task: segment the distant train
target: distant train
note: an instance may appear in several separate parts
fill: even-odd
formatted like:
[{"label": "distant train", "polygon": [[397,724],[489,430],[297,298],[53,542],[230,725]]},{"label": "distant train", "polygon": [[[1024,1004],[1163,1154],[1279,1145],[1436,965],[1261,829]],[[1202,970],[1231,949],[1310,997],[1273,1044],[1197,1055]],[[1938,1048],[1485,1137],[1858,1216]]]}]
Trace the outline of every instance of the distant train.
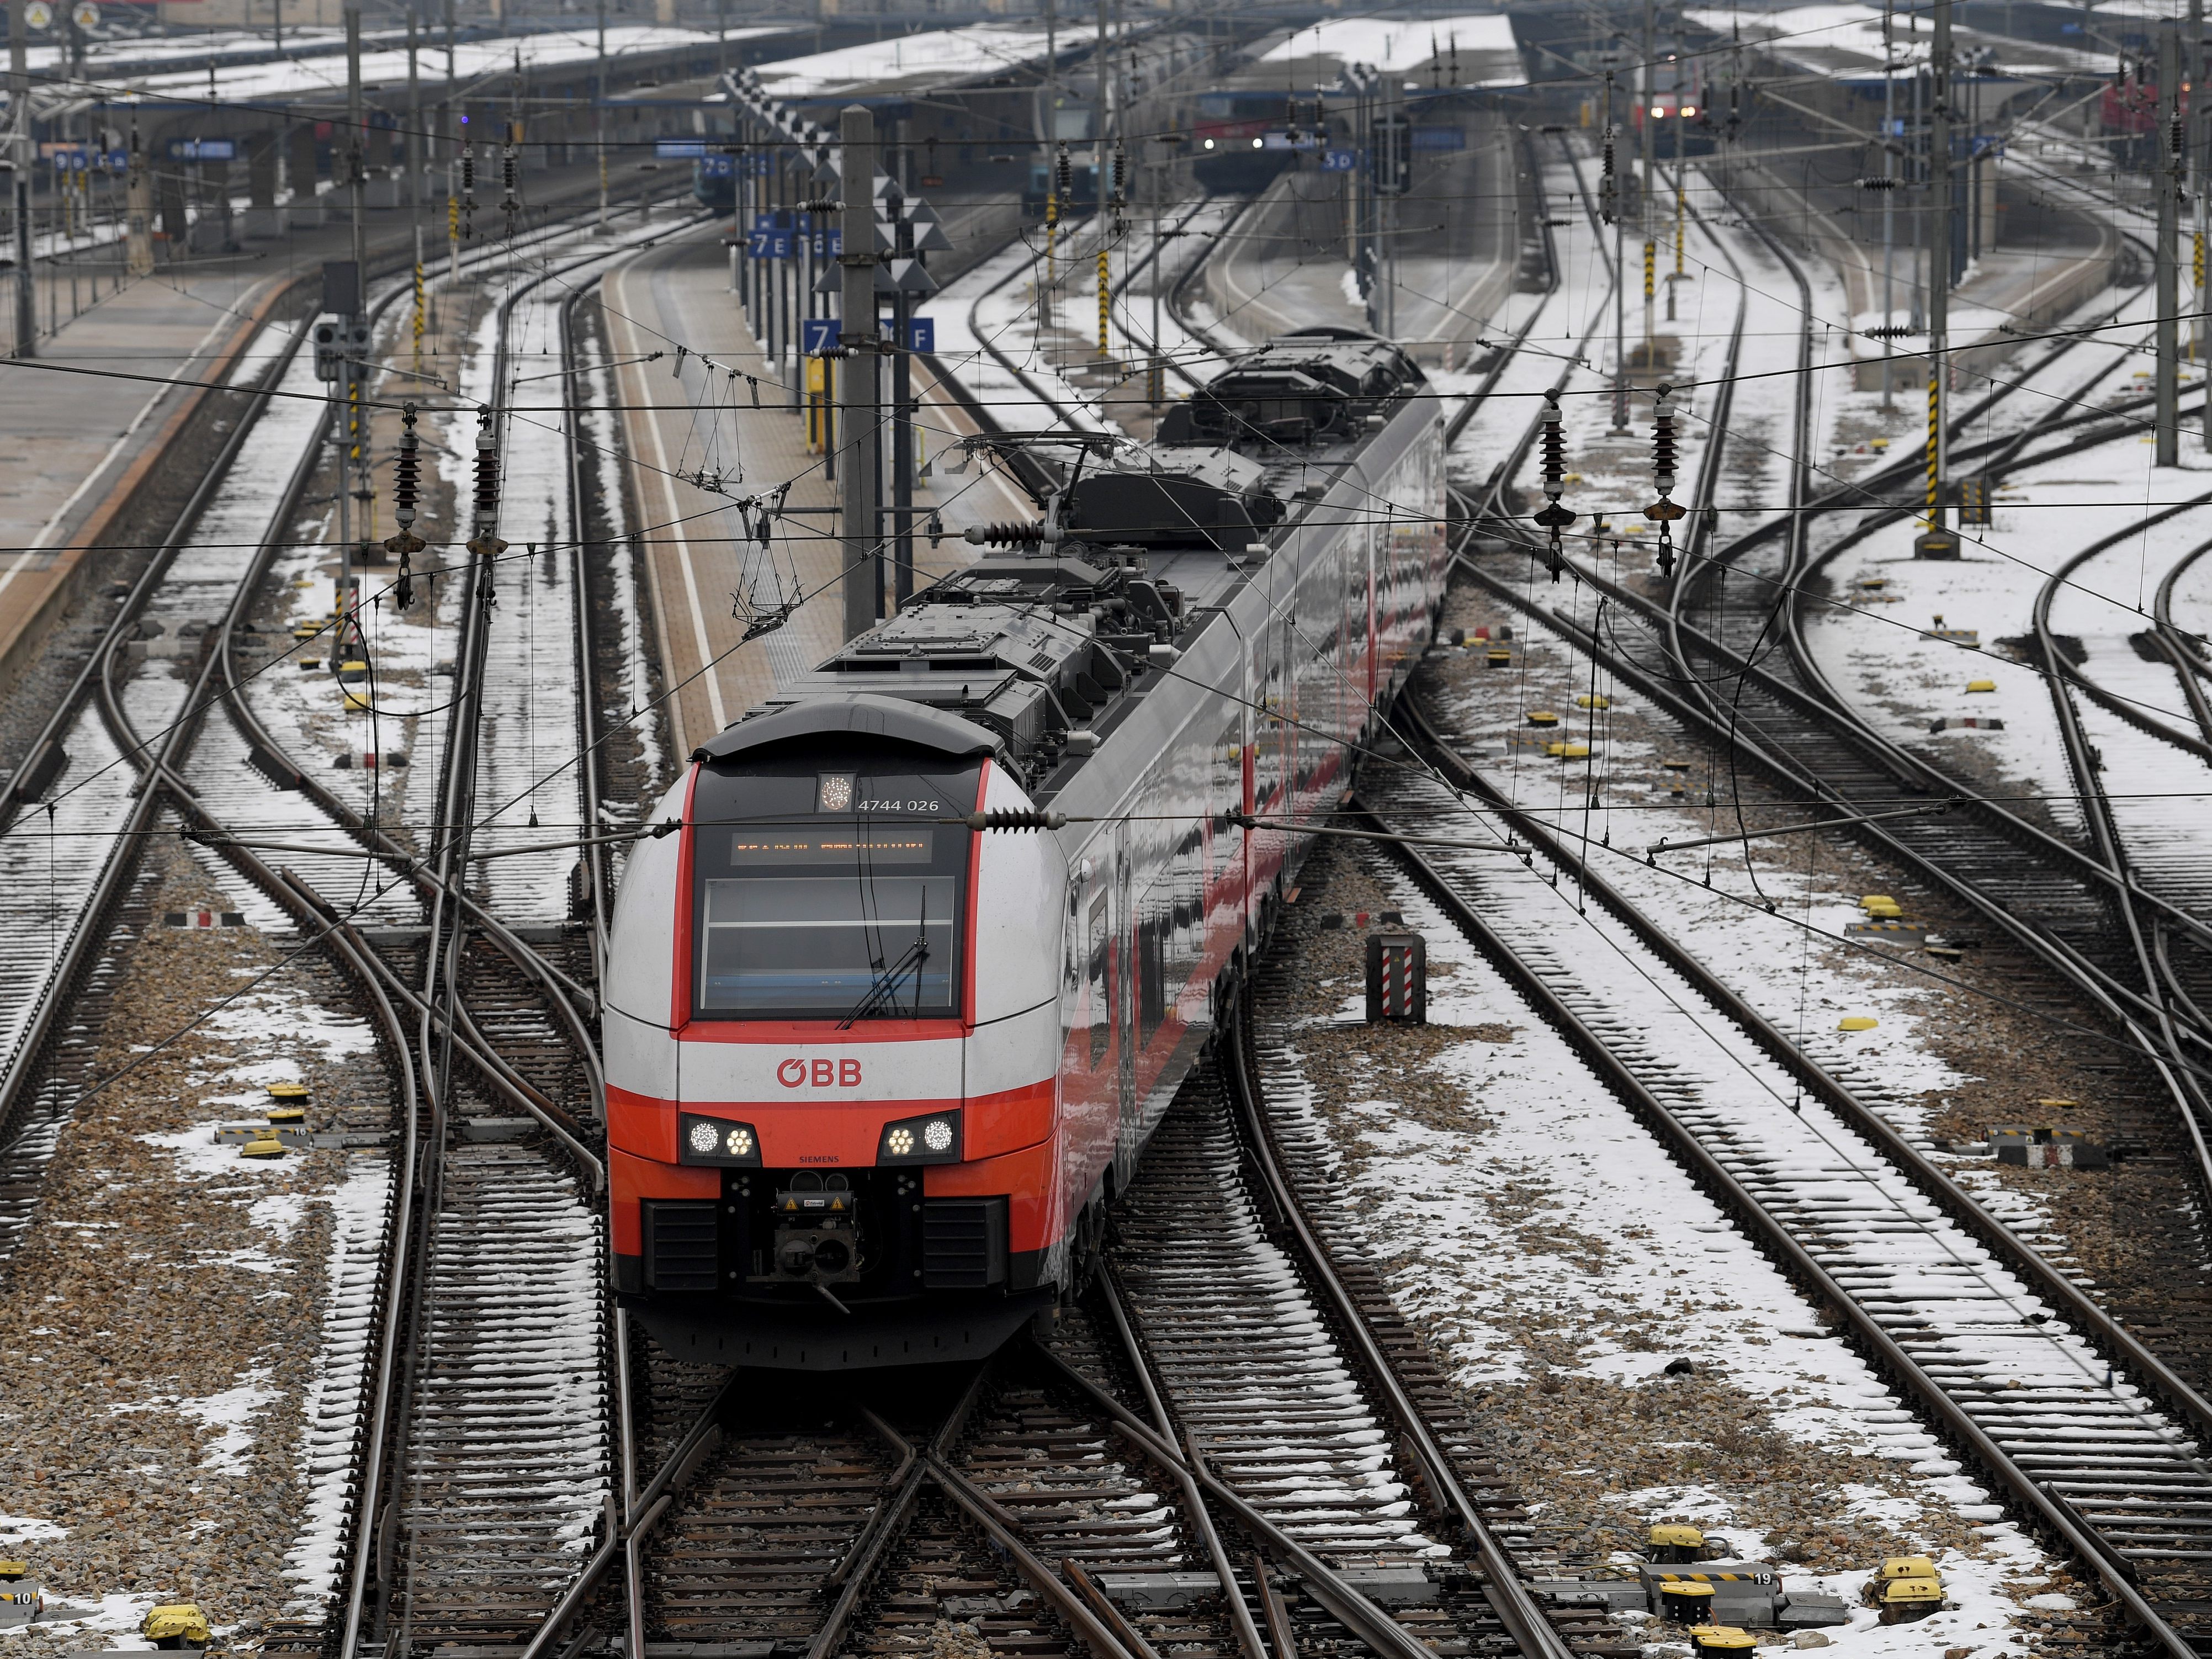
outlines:
[{"label": "distant train", "polygon": [[1390,342],[1323,329],[1270,341],[1170,412],[1149,448],[1108,434],[969,439],[939,470],[962,470],[979,454],[1036,480],[1037,520],[970,534],[1004,550],[949,577],[703,744],[653,815],[682,832],[638,842],[618,894],[604,1006],[614,1278],[621,1297],[677,1357],[816,1370],[951,1359],[988,1352],[1084,1279],[1117,1194],[1212,1029],[1219,990],[1265,930],[1310,838],[1297,833],[1338,799],[1358,741],[1404,681],[1432,629],[1447,571],[1443,421],[1418,367]]},{"label": "distant train", "polygon": [[[1056,211],[1061,220],[1089,216],[1096,212],[1098,200],[1098,169],[1095,162],[1071,160],[1068,164],[1068,187],[1060,192]],[[1045,216],[1048,196],[1053,190],[1055,161],[1050,157],[1031,161],[1022,200],[1024,219],[1041,222]]]},{"label": "distant train", "polygon": [[736,207],[735,171],[732,156],[721,155],[700,158],[693,162],[692,196],[708,211],[718,214],[734,213]]}]

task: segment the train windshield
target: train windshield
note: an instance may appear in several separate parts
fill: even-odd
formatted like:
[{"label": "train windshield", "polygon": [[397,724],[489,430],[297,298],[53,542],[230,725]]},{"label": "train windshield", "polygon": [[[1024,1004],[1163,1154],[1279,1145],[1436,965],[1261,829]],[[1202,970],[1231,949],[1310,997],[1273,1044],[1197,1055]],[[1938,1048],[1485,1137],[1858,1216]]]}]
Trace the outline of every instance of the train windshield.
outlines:
[{"label": "train windshield", "polygon": [[964,819],[977,800],[981,767],[917,768],[913,760],[816,758],[803,769],[757,762],[740,771],[702,770],[693,799],[694,1017],[708,1019],[944,1018],[959,1012],[970,841]]}]

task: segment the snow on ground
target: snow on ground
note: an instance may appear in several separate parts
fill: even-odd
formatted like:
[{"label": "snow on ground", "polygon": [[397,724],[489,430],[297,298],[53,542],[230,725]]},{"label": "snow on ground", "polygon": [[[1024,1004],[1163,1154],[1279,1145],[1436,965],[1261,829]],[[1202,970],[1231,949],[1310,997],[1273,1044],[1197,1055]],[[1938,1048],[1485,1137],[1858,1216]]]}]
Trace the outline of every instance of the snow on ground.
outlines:
[{"label": "snow on ground", "polygon": [[[2051,1565],[1807,1300],[1421,895],[1376,860],[1352,875],[1308,873],[1300,908],[1389,904],[1429,941],[1430,1029],[1381,1037],[1345,1020],[1357,1000],[1358,970],[1349,954],[1297,1020],[1275,1032],[1312,1085],[1303,1101],[1270,1073],[1274,1108],[1328,1125],[1345,1194],[1398,1300],[1469,1394],[1540,1527],[1559,1529],[1563,1553],[1585,1568],[1623,1567],[1650,1522],[1694,1519],[1781,1565],[1789,1589],[1838,1595],[1852,1604],[1850,1627],[1827,1632],[1851,1659],[1987,1642],[2019,1614],[2018,1592],[2050,1588]],[[1856,1599],[1868,1573],[1886,1553],[1928,1553],[1939,1561],[1954,1607],[1921,1625],[1884,1630]],[[1622,984],[1630,969],[1601,939],[1577,940],[1571,909],[1560,903],[1560,948],[1599,982]],[[1814,1160],[1837,1154],[1845,1133],[1808,1104],[1801,1132]],[[1347,930],[1305,939],[1300,954],[1327,975],[1330,941],[1359,939]],[[1624,996],[1626,1018],[1650,1018]]]},{"label": "snow on ground", "polygon": [[1057,52],[1069,52],[1096,35],[1095,25],[1075,21],[1060,24],[1054,37],[1041,24],[978,23],[962,28],[895,34],[880,40],[759,64],[754,71],[769,94],[781,99],[824,97],[896,80],[943,85],[947,77],[977,77],[1018,69],[1044,58],[1049,42]]},{"label": "snow on ground", "polygon": [[949,283],[933,301],[938,320],[936,356],[1008,431],[1044,431],[1060,424],[1054,404],[1094,431],[1114,429],[1091,412],[1094,398],[1075,388],[1060,374],[1053,353],[1066,336],[1080,338],[1095,329],[1095,296],[1084,289],[1084,275],[1092,269],[1095,250],[1080,226],[1058,243],[1056,273],[1045,316],[1040,316],[1036,290],[1046,283],[1042,231],[1026,232],[1003,250]]},{"label": "snow on ground", "polygon": [[[1310,27],[1298,29],[1261,56],[1259,63],[1296,65],[1302,61],[1332,59],[1343,64],[1362,64],[1384,73],[1401,72],[1424,64],[1433,57],[1496,54],[1516,63],[1520,54],[1510,17],[1501,11],[1410,20],[1363,16],[1329,19]],[[1463,84],[1489,87],[1526,85],[1525,76],[1508,70]]]},{"label": "snow on ground", "polygon": [[[391,1111],[370,1035],[317,957],[285,960],[286,939],[254,927],[194,931],[154,928],[130,945],[114,994],[124,1029],[96,1036],[87,1064],[100,1085],[77,1103],[42,1180],[40,1212],[10,1264],[9,1297],[36,1316],[0,1336],[0,1419],[9,1423],[12,1455],[0,1486],[0,1551],[27,1559],[46,1590],[49,1613],[38,1626],[0,1633],[0,1648],[33,1659],[77,1650],[129,1647],[147,1606],[180,1596],[200,1601],[219,1631],[257,1625],[285,1606],[277,1573],[309,1491],[296,1415],[330,1336],[325,1299],[339,1296],[334,1213],[346,1208],[356,1162],[385,1167],[380,1154],[314,1150],[253,1160],[213,1138],[217,1125],[260,1118],[274,1081],[306,1082],[311,1130],[382,1128]],[[171,835],[149,848],[154,913],[222,902],[206,874]]]}]

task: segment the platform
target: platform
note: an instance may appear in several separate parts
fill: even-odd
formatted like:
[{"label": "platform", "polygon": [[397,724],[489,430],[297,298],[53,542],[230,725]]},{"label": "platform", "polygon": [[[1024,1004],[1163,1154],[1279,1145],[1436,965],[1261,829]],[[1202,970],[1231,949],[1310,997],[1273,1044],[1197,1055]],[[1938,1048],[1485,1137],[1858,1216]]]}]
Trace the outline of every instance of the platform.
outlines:
[{"label": "platform", "polygon": [[155,461],[211,392],[66,369],[223,381],[287,285],[290,271],[226,262],[162,273],[109,296],[40,343],[36,363],[0,362],[0,685],[13,679],[54,619],[87,581],[99,580],[99,556],[87,551],[101,540]]},{"label": "platform", "polygon": [[[672,698],[672,726],[679,753],[688,751],[843,643],[842,562],[835,486],[824,477],[822,455],[807,453],[804,418],[792,410],[787,380],[765,360],[729,289],[727,258],[715,230],[643,254],[608,276],[605,289],[611,346],[618,360],[686,348],[680,377],[670,358],[629,364],[620,371],[635,497],[642,516],[659,649]],[[981,467],[965,477],[919,480],[915,489],[917,586],[983,551],[956,538],[967,525],[1036,514]],[[924,453],[973,428],[917,359],[915,379]],[[733,497],[771,492],[787,480],[792,485],[765,554],[745,540]],[[793,596],[804,596],[785,625],[748,641],[739,610],[767,611]],[[732,393],[726,379],[696,361],[702,352],[719,368],[758,377],[762,407],[757,410],[742,377]],[[953,538],[933,550],[920,528],[936,507]],[[697,473],[703,462],[710,478],[720,467],[727,495],[708,491],[677,475]]]}]

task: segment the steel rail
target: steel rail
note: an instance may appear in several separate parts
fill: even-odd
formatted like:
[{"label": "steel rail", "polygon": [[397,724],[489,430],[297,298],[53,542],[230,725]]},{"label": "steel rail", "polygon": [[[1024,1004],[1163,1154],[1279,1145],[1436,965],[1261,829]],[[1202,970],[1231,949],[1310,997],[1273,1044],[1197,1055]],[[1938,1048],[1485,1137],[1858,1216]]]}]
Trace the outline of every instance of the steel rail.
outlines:
[{"label": "steel rail", "polygon": [[[1134,278],[1149,266],[1155,270],[1153,286],[1158,286],[1159,268],[1164,260],[1166,239],[1190,235],[1189,222],[1219,198],[1210,191],[1188,208],[1180,222],[1152,239],[1152,245],[1135,264],[1124,268],[1120,292],[1123,307],[1114,324],[1133,344],[1146,345],[1156,358],[1163,355],[1162,343],[1155,337],[1147,342],[1130,314],[1129,291]],[[1218,356],[1226,356],[1216,343],[1188,322],[1176,300],[1186,281],[1210,258],[1243,210],[1241,206],[1211,246],[1202,250],[1177,276],[1165,298],[1167,310],[1180,326]],[[1184,363],[1170,356],[1164,362],[1164,373],[1171,373],[1195,390],[1204,384]]]},{"label": "steel rail", "polygon": [[[116,715],[111,676],[142,616],[196,526],[228,482],[276,387],[301,347],[305,331],[295,331],[263,376],[217,457],[175,519],[157,552],[44,730],[27,753],[26,763],[0,792],[0,827],[7,823],[5,810],[20,781],[52,766],[42,757],[60,754],[59,744],[92,696],[103,700],[102,720],[114,735]],[[142,847],[158,806],[157,793],[141,786],[123,823],[118,826],[110,850],[35,1009],[16,1041],[0,1080],[0,1139],[11,1133],[64,1011],[107,943],[107,921],[138,873]],[[134,758],[139,746],[117,738],[127,759]]]},{"label": "steel rail", "polygon": [[[2033,605],[2034,631],[2045,660],[2046,684],[2055,698],[2065,681],[2077,685],[2096,702],[2142,732],[2212,763],[2212,741],[2176,729],[2134,701],[2119,696],[2082,671],[2058,646],[2049,623],[2060,588],[2072,585],[2072,574],[2092,560],[2142,532],[2212,503],[2212,490],[2136,520],[2120,530],[2097,539],[2057,566],[2039,589]],[[2170,625],[2154,611],[2153,638],[2176,669],[2193,711],[2203,704],[2203,695],[2184,649],[2169,636]],[[2184,567],[2196,557],[2193,552],[2182,562]]]},{"label": "steel rail", "polygon": [[[1501,516],[1498,511],[1504,494],[1534,445],[1541,423],[1541,410],[1533,412],[1516,442],[1475,492],[1448,489],[1448,500],[1454,496],[1470,504],[1473,510],[1452,515],[1471,530],[1474,524]],[[1622,276],[1601,233],[1595,239],[1601,260],[1607,274],[1607,283],[1595,304],[1573,352],[1566,356],[1549,389],[1554,395],[1565,389],[1606,318],[1607,307]],[[1558,135],[1561,153],[1572,177],[1577,198],[1592,225],[1600,223],[1600,215],[1582,173],[1582,165],[1563,132]],[[1464,429],[1464,421],[1458,428],[1447,428],[1446,453]],[[1540,171],[1532,167],[1542,202]],[[1551,246],[1549,222],[1547,219],[1547,246]],[[1508,516],[1504,521],[1517,527],[1517,521]],[[1557,271],[1556,253],[1553,254],[1553,269]]]},{"label": "steel rail", "polygon": [[[1989,826],[2096,887],[2118,896],[2125,887],[2098,858],[2057,838],[1874,730],[1842,704],[1823,679],[1815,683],[1826,697],[1783,678],[1707,633],[1684,623],[1680,637],[1730,673],[1755,682],[1762,690],[1823,725],[1852,748],[1908,787],[1960,796]],[[1664,625],[1665,613],[1656,604],[1571,556],[1568,563],[1580,580],[1656,625]],[[2212,926],[2155,896],[2145,896],[2168,921],[2212,945]],[[1796,786],[1847,805],[1824,782],[1778,757],[1767,757],[1766,763]],[[1696,720],[1748,754],[1764,754],[1738,722],[1716,721],[1707,710],[1696,708]],[[1550,617],[1556,614],[1515,594],[1508,583],[1477,568],[1462,553],[1462,566],[1518,607]],[[1906,515],[1901,508],[1884,518],[1864,522],[1814,561],[1814,570],[1883,524]],[[1794,608],[1784,615],[1784,636],[1790,641],[1793,665],[1810,679],[1809,658]],[[1678,681],[1696,681],[1695,672],[1669,659],[1668,674]],[[1626,660],[1625,653],[1607,652],[1607,659],[1618,665]],[[1579,636],[1587,632],[1564,618],[1560,623]],[[1657,683],[1641,671],[1635,677],[1646,687]],[[2108,439],[2080,440],[2085,448]],[[1672,699],[1672,707],[1695,708],[1690,703]],[[2137,994],[2119,988],[2124,1000]]]},{"label": "steel rail", "polygon": [[1680,1164],[1735,1216],[1766,1250],[1841,1316],[1865,1351],[1875,1358],[1920,1401],[1929,1415],[2061,1543],[2093,1570],[2109,1594],[2171,1659],[2201,1659],[2197,1650],[2150,1603],[2136,1583],[2134,1571],[2106,1540],[2082,1523],[2069,1504],[2039,1483],[1984,1431],[1668,1108],[1418,850],[1400,846],[1393,854],[1492,964],[1616,1095],[1654,1131]]},{"label": "steel rail", "polygon": [[[2130,895],[2142,892],[2141,884],[2128,860],[2117,818],[2101,781],[2100,770],[2070,693],[2069,682],[2082,684],[2101,703],[2107,700],[2064,656],[2049,623],[2058,582],[2083,562],[2148,527],[2212,501],[2212,491],[2185,503],[2166,510],[2096,542],[2066,562],[2039,588],[2033,612],[2033,627],[2070,772],[2100,854]],[[2179,1055],[2183,1046],[2171,1003],[2155,994],[2163,983],[2200,1032],[2207,1029],[2206,1016],[2176,976],[2164,945],[2163,931],[2154,924],[2153,937],[2146,939],[2142,918],[2132,899],[2124,898],[2117,908],[2147,988],[2153,994],[2160,1045],[2166,1054]],[[2168,1082],[2180,1107],[2203,1191],[2212,1196],[2212,1142],[2208,1142],[2206,1126],[2212,1119],[2212,1101],[2197,1079],[2185,1072]]]},{"label": "steel rail", "polygon": [[[1182,1446],[1148,1426],[1097,1383],[1049,1349],[1038,1347],[1038,1356],[1107,1413],[1125,1437],[1164,1473],[1187,1474],[1194,1485],[1225,1510],[1270,1553],[1298,1575],[1316,1602],[1383,1659],[1435,1659],[1433,1655],[1381,1607],[1223,1480],[1188,1434]],[[1112,1322],[1123,1340],[1127,1362],[1139,1375],[1148,1375],[1152,1364],[1135,1334],[1111,1274],[1101,1274],[1097,1292],[1114,1311]]]},{"label": "steel rail", "polygon": [[[1190,1468],[1178,1461],[1170,1468],[1162,1464],[1176,1484],[1191,1522],[1205,1547],[1241,1650],[1249,1659],[1268,1659],[1268,1651],[1236,1581],[1234,1567]],[[1101,1296],[1125,1352],[1134,1356],[1139,1348],[1117,1279],[1109,1262],[1101,1269],[1106,1289]],[[1174,1445],[1174,1425],[1150,1366],[1134,1363],[1132,1367],[1161,1445]]]},{"label": "steel rail", "polygon": [[1356,1300],[1343,1282],[1327,1247],[1314,1231],[1295,1187],[1286,1176],[1261,1104],[1262,1093],[1255,1072],[1248,990],[1238,997],[1231,1027],[1217,1039],[1216,1049],[1245,1129],[1248,1152],[1273,1201],[1308,1275],[1320,1285],[1356,1349],[1370,1381],[1419,1462],[1423,1482],[1437,1503],[1456,1521],[1485,1570],[1484,1592],[1504,1628],[1529,1659],[1571,1659],[1571,1649],[1546,1618],[1521,1577],[1519,1569],[1492,1533],[1414,1400],[1404,1388]]},{"label": "steel rail", "polygon": [[[703,1408],[645,1489],[625,1494],[614,1521],[596,1550],[520,1650],[516,1659],[541,1659],[559,1640],[566,1626],[575,1618],[617,1556],[635,1556],[630,1540],[648,1531],[664,1516],[671,1500],[683,1491],[721,1436],[720,1423],[740,1394],[744,1374],[734,1368],[713,1400]],[[626,1568],[626,1596],[637,1595],[637,1579]],[[625,1434],[625,1453],[635,1454]]]},{"label": "steel rail", "polygon": [[2212,670],[2203,654],[2203,640],[2172,623],[2171,610],[2172,592],[2179,580],[2208,551],[2212,551],[2212,540],[2199,544],[2168,568],[2154,594],[2154,638],[2175,670],[2201,736],[2212,744],[2212,701],[2208,699],[2203,681]]},{"label": "steel rail", "polygon": [[1176,277],[1166,295],[1167,309],[1183,330],[1226,362],[1239,355],[1238,349],[1224,342],[1212,328],[1198,321],[1189,310],[1186,294],[1207,264],[1228,246],[1238,223],[1257,206],[1258,196],[1247,196],[1206,250]]},{"label": "steel rail", "polygon": [[1441,734],[1417,696],[1408,691],[1393,708],[1392,727],[1417,752],[1425,753],[1456,787],[1474,794],[1558,868],[1572,874],[1583,890],[1820,1100],[1836,1112],[1924,1192],[2117,1357],[2139,1386],[2155,1394],[2212,1440],[2212,1401],[2174,1371],[2049,1259],[1985,1207],[1850,1087],[1759,1011],[1589,862],[1586,847],[1558,834],[1540,815],[1516,804]]},{"label": "steel rail", "polygon": [[[475,806],[476,723],[489,645],[490,617],[479,556],[470,568],[435,818],[441,827],[417,999],[416,1047],[430,1102],[430,1124],[420,1173],[422,1215],[434,1217],[442,1205],[444,1151],[452,1099],[452,1066],[458,1052],[464,1003],[458,973],[471,912],[459,902]],[[396,1470],[404,1453],[407,1426],[423,1349],[420,1323],[427,1313],[419,1282],[432,1258],[426,1237],[413,1258],[415,1279],[406,1291],[414,1314],[405,1338],[405,1382],[390,1407],[391,1468]],[[544,284],[585,266],[632,250],[602,250],[535,274],[510,288],[499,301],[492,388],[494,420],[505,419],[512,319],[516,305]],[[380,1526],[398,1531],[401,1498],[363,1487],[364,1500],[380,1514]],[[356,1659],[364,1636],[359,1607],[351,1607],[337,1659]],[[389,1644],[389,1574],[380,1574],[388,1597],[379,1615],[379,1628]],[[595,1158],[585,1169],[596,1169],[595,1190],[604,1183],[604,1166]],[[565,1000],[555,994],[549,1000],[574,1016]],[[396,1638],[404,1644],[410,1634],[403,1623]]]},{"label": "steel rail", "polygon": [[[203,495],[221,486],[236,456],[301,344],[304,332],[295,328],[279,358],[270,365],[252,387],[232,388],[252,394],[252,400],[165,539],[123,599],[102,636],[24,754],[23,763],[0,782],[0,831],[10,824],[18,811],[60,763],[61,740],[90,692],[106,656],[131,638],[147,605],[184,544],[188,521],[198,518],[193,502],[204,508]],[[283,295],[303,290],[317,278],[302,276],[291,279],[268,311],[270,319],[279,311]],[[412,255],[403,252],[398,258],[380,261],[381,276],[411,269]],[[408,291],[404,287],[386,296],[371,313],[376,316]],[[556,228],[528,233],[520,240],[531,241],[560,233]],[[494,255],[471,252],[465,262],[474,265]],[[264,331],[272,324],[265,318],[258,330]]]},{"label": "steel rail", "polygon": [[[1804,559],[1810,518],[1801,510],[1810,490],[1812,396],[1813,304],[1809,282],[1802,265],[1755,219],[1743,221],[1791,277],[1798,295],[1799,322],[1789,472],[1788,506],[1782,521],[1786,543],[1784,561],[1785,586]],[[1711,689],[1689,674],[1680,641],[1684,610],[1703,586],[1705,574],[1726,570],[1729,556],[1741,550],[1741,543],[1701,568],[1686,557],[1667,596],[1666,623],[1669,653],[1699,696],[1721,713]],[[1729,430],[1724,417],[1710,422],[1699,483],[1708,504],[1713,502],[1720,460],[1728,447]],[[1724,382],[1733,395],[1742,335],[1741,312],[1726,360]],[[1740,294],[1744,292],[1741,270],[1725,241],[1714,238],[1737,276]]]},{"label": "steel rail", "polygon": [[[604,788],[602,744],[609,734],[602,731],[597,691],[597,638],[589,577],[598,544],[591,540],[585,446],[575,439],[586,403],[584,371],[575,352],[576,318],[585,295],[596,289],[597,283],[574,290],[562,308],[564,380],[570,425],[567,446],[568,521],[571,574],[575,596],[577,672],[575,711],[580,739],[580,791],[589,836],[600,833],[599,811]],[[589,934],[596,985],[604,985],[609,957],[609,906],[611,851],[602,847],[579,849],[587,889]],[[604,1079],[598,1089],[601,1115],[604,1119]]]},{"label": "steel rail", "polygon": [[[1875,849],[1968,907],[2066,978],[2121,1024],[2134,1018],[2154,1023],[2154,1006],[2143,994],[2121,984],[2041,924],[2016,915],[1998,900],[1880,823],[1856,812],[1848,799],[1837,794],[1820,776],[1723,720],[1565,614],[1524,597],[1516,587],[1460,555],[1455,563],[1498,599],[1559,633],[1576,649],[1604,663],[1612,673],[1716,745],[1739,754],[1775,781],[1844,815],[1838,825],[1863,835]],[[1946,778],[1929,787],[1986,805],[1978,794]],[[1636,596],[1616,591],[1616,596],[1632,605]]]}]

